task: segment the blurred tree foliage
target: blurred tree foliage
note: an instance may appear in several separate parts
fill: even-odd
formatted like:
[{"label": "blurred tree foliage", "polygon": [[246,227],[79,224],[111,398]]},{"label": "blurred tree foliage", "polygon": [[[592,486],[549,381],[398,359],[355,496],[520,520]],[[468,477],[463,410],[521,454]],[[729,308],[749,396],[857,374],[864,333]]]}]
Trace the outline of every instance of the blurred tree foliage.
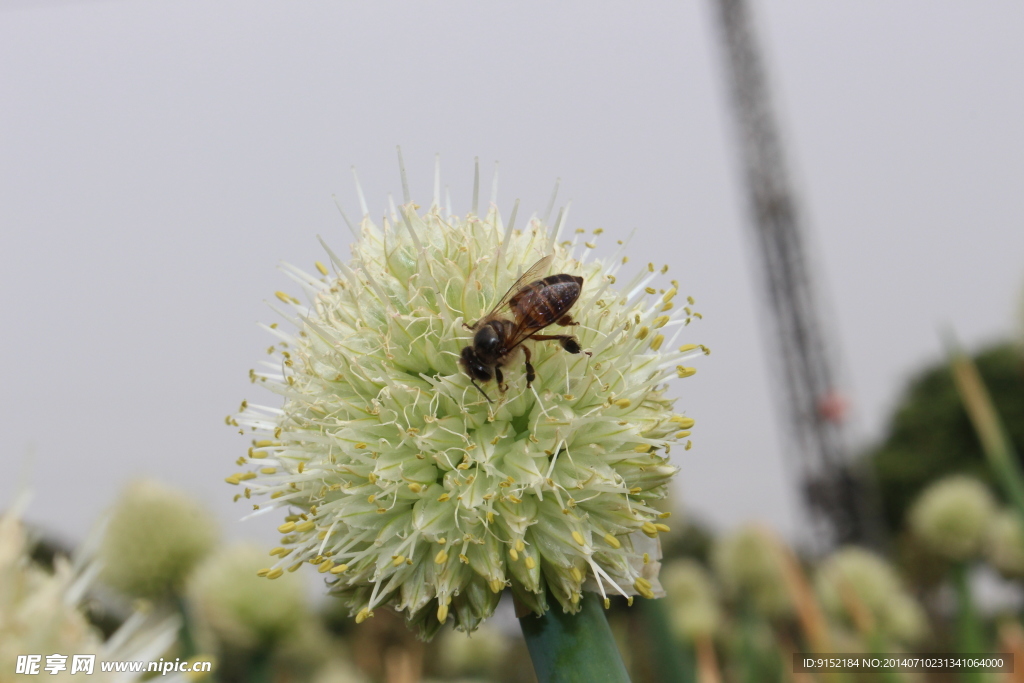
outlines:
[{"label": "blurred tree foliage", "polygon": [[[927,483],[953,472],[969,474],[989,483],[994,493],[1001,492],[988,468],[979,442],[958,395],[947,363],[943,361],[925,369],[912,378],[892,418],[883,441],[864,455],[875,469],[882,501],[884,518],[889,529],[895,533],[902,528],[907,509]],[[982,350],[974,358],[1018,453],[1024,453],[1024,360],[1019,345],[1002,343]]]}]

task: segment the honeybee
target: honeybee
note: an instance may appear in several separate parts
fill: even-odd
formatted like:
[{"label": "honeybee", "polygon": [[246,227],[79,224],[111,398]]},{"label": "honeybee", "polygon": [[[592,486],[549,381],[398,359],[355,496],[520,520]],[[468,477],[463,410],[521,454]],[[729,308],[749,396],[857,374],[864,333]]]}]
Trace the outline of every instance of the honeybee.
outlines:
[{"label": "honeybee", "polygon": [[[526,271],[488,314],[472,325],[463,325],[474,332],[472,345],[464,347],[461,353],[460,364],[473,383],[490,403],[490,398],[477,382],[485,383],[495,377],[502,394],[507,390],[501,368],[507,361],[510,354],[526,340],[557,340],[563,349],[573,354],[581,353],[581,346],[575,337],[568,335],[542,335],[536,333],[554,323],[563,326],[578,325],[568,313],[580,295],[584,278],[563,273],[536,279],[539,274],[550,265],[552,259],[550,255],[541,259]],[[536,377],[529,347],[521,346],[525,356],[527,387],[531,386]],[[512,314],[512,320],[502,315],[506,306]]]}]

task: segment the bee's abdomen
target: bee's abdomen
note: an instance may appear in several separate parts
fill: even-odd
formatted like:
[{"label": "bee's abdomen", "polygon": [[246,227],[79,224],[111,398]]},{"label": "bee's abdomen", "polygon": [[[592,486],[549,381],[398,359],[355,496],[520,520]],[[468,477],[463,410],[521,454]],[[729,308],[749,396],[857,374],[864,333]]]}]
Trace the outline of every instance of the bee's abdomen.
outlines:
[{"label": "bee's abdomen", "polygon": [[584,278],[567,274],[555,274],[533,282],[509,302],[511,307],[520,323],[529,327],[541,328],[554,323],[567,313],[579,297]]}]

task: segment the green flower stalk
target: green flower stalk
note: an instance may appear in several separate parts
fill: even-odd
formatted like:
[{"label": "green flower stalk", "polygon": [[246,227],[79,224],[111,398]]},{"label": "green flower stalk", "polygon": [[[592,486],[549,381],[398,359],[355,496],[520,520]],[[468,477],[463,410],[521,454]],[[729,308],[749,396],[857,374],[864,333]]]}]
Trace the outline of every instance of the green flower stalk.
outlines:
[{"label": "green flower stalk", "polygon": [[[288,265],[282,268],[308,300],[278,291],[279,311],[291,327],[266,326],[277,342],[251,380],[284,398],[281,408],[243,402],[241,412],[227,420],[253,441],[239,471],[227,478],[259,507],[254,514],[284,514],[281,543],[263,574],[271,580],[304,563],[314,564],[360,623],[381,606],[392,605],[428,638],[451,617],[459,629],[471,631],[492,613],[506,585],[535,614],[546,612],[548,589],[565,612],[579,611],[585,590],[608,594],[657,596],[658,534],[669,529],[649,502],[661,497],[676,470],[666,455],[677,441],[688,447],[693,419],[674,413],[665,380],[694,374],[687,361],[707,352],[701,345],[678,346],[686,324],[701,315],[677,299],[678,285],[660,281],[665,270],[648,263],[631,276],[619,274],[627,259],[591,259],[594,236],[567,234],[564,210],[553,226],[535,218],[516,226],[514,208],[507,225],[494,205],[481,217],[474,208],[463,217],[441,208],[436,183],[434,201],[423,211],[409,199],[375,223],[364,206],[350,261],[328,252],[334,271],[319,262],[313,275]],[[505,387],[485,384],[493,404],[475,387],[458,362],[463,348],[473,344],[472,324],[488,315],[521,274],[546,256],[552,260],[541,276],[564,273],[583,278],[581,291],[569,314],[579,325],[544,331],[575,336],[584,353],[570,353],[553,341],[527,341],[537,378],[528,386],[518,347],[503,366]],[[495,312],[511,320],[508,308]]]},{"label": "green flower stalk", "polygon": [[101,580],[129,597],[148,599],[166,598],[181,591],[190,572],[212,549],[217,537],[212,517],[202,506],[184,494],[153,481],[137,481],[126,487],[110,513],[97,555],[102,567]]}]

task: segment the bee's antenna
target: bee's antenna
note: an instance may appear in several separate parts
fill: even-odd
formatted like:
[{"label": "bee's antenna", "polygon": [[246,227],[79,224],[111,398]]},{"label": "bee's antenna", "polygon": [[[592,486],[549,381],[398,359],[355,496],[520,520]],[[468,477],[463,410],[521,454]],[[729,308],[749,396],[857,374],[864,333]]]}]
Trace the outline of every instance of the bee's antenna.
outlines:
[{"label": "bee's antenna", "polygon": [[486,393],[477,383],[475,379],[471,378],[471,382],[485,398],[489,403],[493,404],[493,402]]}]

